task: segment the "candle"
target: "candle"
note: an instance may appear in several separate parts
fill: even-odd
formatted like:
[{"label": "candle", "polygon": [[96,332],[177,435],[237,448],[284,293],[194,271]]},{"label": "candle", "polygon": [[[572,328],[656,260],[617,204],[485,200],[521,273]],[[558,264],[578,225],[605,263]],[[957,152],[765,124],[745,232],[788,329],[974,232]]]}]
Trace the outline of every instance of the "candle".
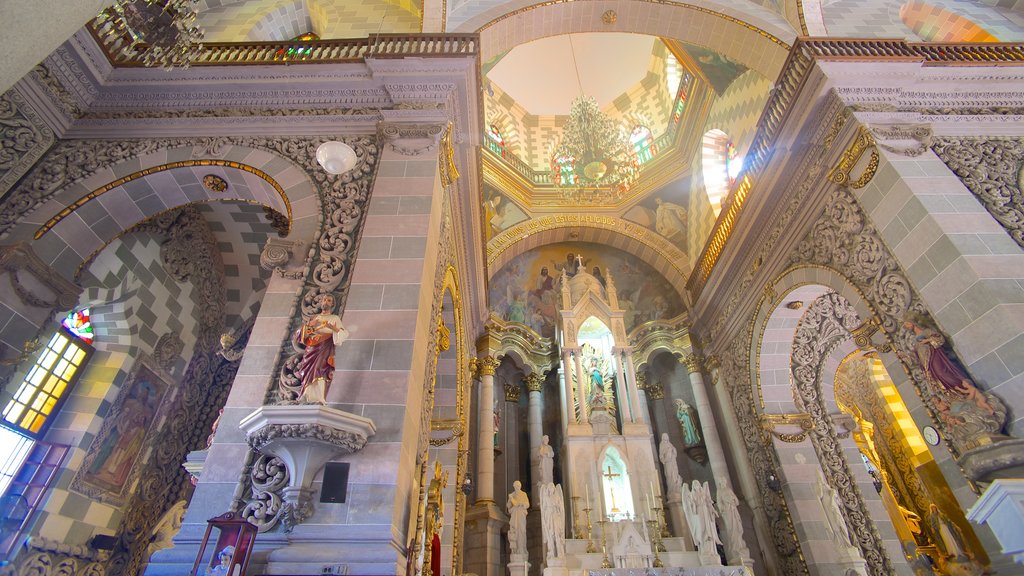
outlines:
[{"label": "candle", "polygon": [[589,483],[585,483],[586,498],[586,502],[588,510],[590,508],[589,487]]}]

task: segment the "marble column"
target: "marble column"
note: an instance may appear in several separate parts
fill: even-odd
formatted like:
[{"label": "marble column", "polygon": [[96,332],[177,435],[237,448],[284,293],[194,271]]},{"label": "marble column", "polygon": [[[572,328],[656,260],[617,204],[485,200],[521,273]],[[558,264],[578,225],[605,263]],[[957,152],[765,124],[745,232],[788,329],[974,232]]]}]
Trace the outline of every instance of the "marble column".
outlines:
[{"label": "marble column", "polygon": [[569,416],[574,414],[572,404],[574,400],[575,394],[572,387],[571,366],[571,352],[567,349],[563,349],[561,369],[562,385],[560,391],[562,430],[566,430],[570,422],[575,423],[575,417],[571,421]]},{"label": "marble column", "polygon": [[[533,495],[539,494],[539,482],[540,472],[537,451],[542,442],[543,431],[542,426],[542,419],[541,400],[544,377],[537,373],[531,373],[524,378],[528,392],[527,427],[529,442],[529,449]],[[539,498],[534,497],[535,508],[539,508]]]},{"label": "marble column", "polygon": [[624,361],[624,355],[621,348],[615,348],[614,351],[616,370],[616,395],[619,401],[620,414],[623,422],[635,422],[636,420],[633,414],[627,394],[627,387],[625,379]]},{"label": "marble column", "polygon": [[729,475],[724,453],[715,423],[715,418],[706,389],[702,373],[702,361],[699,356],[692,354],[683,359],[688,371],[696,409],[700,420],[701,428],[713,476],[717,480],[721,478],[728,479]]},{"label": "marble column", "polygon": [[478,419],[477,486],[477,504],[493,502],[494,488],[494,448],[493,444],[494,432],[493,406],[494,402],[494,375],[500,361],[492,356],[484,356],[477,359],[477,366],[480,376]]},{"label": "marble column", "polygon": [[585,387],[585,375],[582,364],[582,355],[580,347],[572,350],[574,356],[577,387],[576,388],[576,398],[579,404],[581,413],[580,422],[585,424],[589,423],[589,407]]},{"label": "marble column", "polygon": [[633,422],[645,422],[639,412],[640,401],[636,378],[635,368],[633,363],[632,348],[624,350],[623,358],[627,379],[627,387],[629,392],[631,405],[638,408],[632,412],[634,417]]}]

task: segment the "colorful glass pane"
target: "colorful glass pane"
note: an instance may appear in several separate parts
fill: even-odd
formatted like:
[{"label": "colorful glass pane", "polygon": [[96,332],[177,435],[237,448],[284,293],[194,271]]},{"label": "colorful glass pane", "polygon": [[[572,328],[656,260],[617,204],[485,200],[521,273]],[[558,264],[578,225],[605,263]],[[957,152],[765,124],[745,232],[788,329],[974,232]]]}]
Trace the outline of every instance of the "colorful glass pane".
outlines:
[{"label": "colorful glass pane", "polygon": [[94,340],[94,331],[91,323],[90,310],[87,308],[80,310],[71,312],[62,322],[62,326],[68,330],[71,334],[88,343],[92,344]]},{"label": "colorful glass pane", "polygon": [[561,156],[554,159],[554,169],[556,176],[559,185],[572,185],[576,184],[576,175],[574,171],[575,167],[575,159],[569,156]]},{"label": "colorful glass pane", "polygon": [[652,147],[653,141],[653,136],[650,130],[644,126],[636,126],[633,130],[630,136],[630,142],[633,148],[637,163],[642,164],[652,159],[654,154]]},{"label": "colorful glass pane", "polygon": [[491,151],[500,156],[504,157],[505,149],[505,144],[502,136],[499,130],[491,123],[488,127],[488,134],[487,145]]}]

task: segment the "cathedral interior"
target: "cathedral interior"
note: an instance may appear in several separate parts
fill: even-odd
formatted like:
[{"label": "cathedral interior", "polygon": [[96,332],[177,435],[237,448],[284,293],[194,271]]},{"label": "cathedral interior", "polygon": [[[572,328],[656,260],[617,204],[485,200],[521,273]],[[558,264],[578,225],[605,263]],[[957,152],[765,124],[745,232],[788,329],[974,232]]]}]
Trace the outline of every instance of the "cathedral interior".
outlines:
[{"label": "cathedral interior", "polygon": [[1024,569],[1024,0],[582,0],[533,3],[514,0],[38,0],[0,5],[0,240],[0,576],[232,575],[581,576],[1009,575]]}]

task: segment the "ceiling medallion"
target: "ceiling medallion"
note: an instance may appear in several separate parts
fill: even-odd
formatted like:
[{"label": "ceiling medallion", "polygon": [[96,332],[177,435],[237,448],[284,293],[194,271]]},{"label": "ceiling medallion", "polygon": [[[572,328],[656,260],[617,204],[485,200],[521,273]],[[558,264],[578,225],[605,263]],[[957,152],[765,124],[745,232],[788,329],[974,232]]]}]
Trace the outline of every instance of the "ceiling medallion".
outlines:
[{"label": "ceiling medallion", "polygon": [[193,7],[194,0],[116,0],[113,5],[101,11],[94,21],[95,31],[111,52],[127,58],[138,59],[146,66],[167,68],[188,67],[202,49],[203,31],[195,25],[196,13]]},{"label": "ceiling medallion", "polygon": [[207,174],[202,178],[203,185],[209,190],[216,193],[224,193],[228,188],[228,183],[222,178],[213,174]]},{"label": "ceiling medallion", "polygon": [[619,201],[639,174],[638,165],[631,154],[626,134],[620,126],[600,110],[595,98],[580,96],[572,103],[569,117],[554,155],[556,182],[564,199],[574,203],[597,204]]},{"label": "ceiling medallion", "polygon": [[613,24],[617,22],[617,13],[613,10],[608,10],[603,13],[601,18],[603,23],[609,25]]}]

